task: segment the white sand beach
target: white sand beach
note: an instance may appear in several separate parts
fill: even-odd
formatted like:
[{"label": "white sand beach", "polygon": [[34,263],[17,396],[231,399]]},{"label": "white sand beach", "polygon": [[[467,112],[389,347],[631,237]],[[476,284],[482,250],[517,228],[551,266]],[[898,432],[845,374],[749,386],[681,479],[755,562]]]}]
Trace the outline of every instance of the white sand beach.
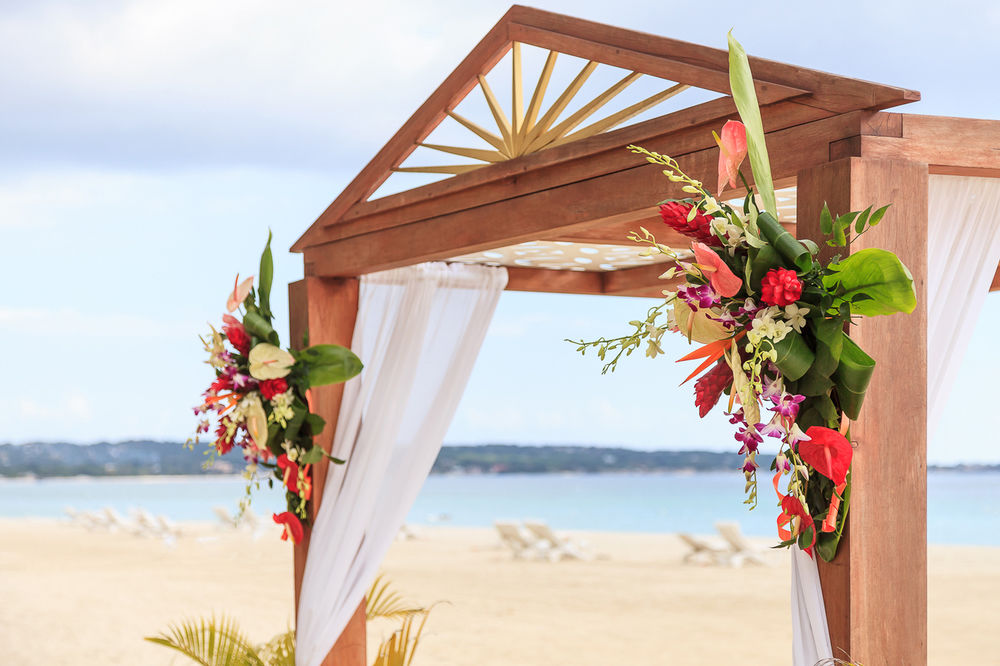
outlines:
[{"label": "white sand beach", "polygon": [[[495,666],[557,664],[604,666],[611,664],[790,664],[789,575],[785,554],[771,553],[772,567],[724,568],[681,564],[685,546],[673,535],[608,533],[573,533],[608,558],[585,562],[515,561],[489,529],[421,527],[415,540],[395,543],[383,568],[400,592],[418,603],[444,602],[433,609],[415,664]],[[222,613],[236,617],[252,639],[262,641],[285,628],[292,619],[291,548],[269,531],[256,540],[244,532],[225,532],[207,524],[186,524],[185,533],[173,549],[159,540],[84,530],[57,520],[0,519],[0,643],[4,645],[2,663],[22,666],[76,664],[183,664],[169,651],[141,640],[180,618]],[[930,664],[1000,664],[992,630],[1000,619],[1000,548],[936,546],[930,547]],[[389,632],[389,627],[373,626],[368,637],[372,647]]]}]

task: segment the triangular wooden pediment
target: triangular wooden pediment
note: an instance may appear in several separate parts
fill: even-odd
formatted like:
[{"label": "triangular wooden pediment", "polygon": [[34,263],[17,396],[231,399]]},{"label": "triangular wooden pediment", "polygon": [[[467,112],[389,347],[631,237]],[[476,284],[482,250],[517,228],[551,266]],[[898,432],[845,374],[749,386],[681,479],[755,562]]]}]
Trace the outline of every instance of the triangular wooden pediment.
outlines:
[{"label": "triangular wooden pediment", "polygon": [[[453,181],[475,183],[486,177],[466,172],[500,172],[499,163],[522,163],[526,170],[551,158],[537,153],[576,142],[594,142],[596,136],[691,87],[728,96],[728,55],[726,51],[514,5],[323,213],[291,249],[300,252],[343,236],[330,231],[358,205],[373,205],[366,200],[396,171],[454,174]],[[917,92],[846,78],[765,60],[751,58],[761,107],[789,100],[834,115],[860,109],[881,109],[920,99]],[[664,80],[663,89],[605,118],[587,124],[591,114],[642,75]],[[565,113],[569,101],[597,65],[606,65],[627,71],[623,78],[576,110]],[[577,57],[587,64],[548,108],[541,103],[557,53]],[[427,137],[449,116],[485,142],[483,148],[426,144]],[[504,111],[484,78],[510,51],[513,68],[512,110]],[[524,91],[520,83],[520,44],[546,49],[550,52],[533,91]],[[458,114],[454,109],[478,86],[487,102],[496,127],[484,127]],[[705,102],[684,110],[683,122],[690,124],[709,122],[733,114],[730,98]],[[421,145],[433,150],[467,158],[472,164],[400,166]]]}]

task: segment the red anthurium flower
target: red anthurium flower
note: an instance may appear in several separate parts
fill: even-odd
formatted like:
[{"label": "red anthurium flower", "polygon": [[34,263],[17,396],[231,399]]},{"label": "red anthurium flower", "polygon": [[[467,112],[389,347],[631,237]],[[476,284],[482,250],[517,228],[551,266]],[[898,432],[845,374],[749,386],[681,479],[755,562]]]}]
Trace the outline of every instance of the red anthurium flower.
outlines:
[{"label": "red anthurium flower", "polygon": [[699,242],[693,242],[692,247],[697,263],[708,278],[712,287],[716,292],[725,297],[733,297],[739,292],[743,285],[742,279],[736,276],[718,254],[709,247]]},{"label": "red anthurium flower", "polygon": [[807,429],[806,433],[810,440],[799,442],[798,447],[799,458],[811,466],[820,474],[832,480],[837,487],[845,483],[847,472],[852,460],[853,450],[849,442],[842,434],[835,430],[820,426],[813,426]]},{"label": "red anthurium flower", "polygon": [[299,468],[297,464],[289,459],[286,454],[281,454],[277,459],[277,466],[283,471],[283,482],[286,486],[289,492],[298,494],[298,486]]},{"label": "red anthurium flower", "polygon": [[720,153],[718,169],[719,177],[719,184],[718,189],[720,193],[728,179],[729,187],[736,187],[740,165],[747,154],[747,146],[746,129],[742,122],[730,120],[722,127],[721,136],[716,138],[720,148]]},{"label": "red anthurium flower", "polygon": [[284,531],[281,538],[285,540],[291,539],[294,545],[300,543],[304,535],[304,530],[302,525],[298,518],[291,512],[286,511],[280,514],[273,514],[273,519],[275,523],[280,524],[284,526]]},{"label": "red anthurium flower", "polygon": [[[811,550],[816,540],[815,524],[812,517],[796,496],[786,495],[781,498],[781,508],[782,512],[778,519],[779,535],[786,539],[792,536],[797,536],[806,530],[812,528],[812,536],[809,546],[803,550],[811,555]],[[800,518],[797,527],[792,523],[792,518]],[[783,529],[786,524],[794,528],[791,532]]]}]

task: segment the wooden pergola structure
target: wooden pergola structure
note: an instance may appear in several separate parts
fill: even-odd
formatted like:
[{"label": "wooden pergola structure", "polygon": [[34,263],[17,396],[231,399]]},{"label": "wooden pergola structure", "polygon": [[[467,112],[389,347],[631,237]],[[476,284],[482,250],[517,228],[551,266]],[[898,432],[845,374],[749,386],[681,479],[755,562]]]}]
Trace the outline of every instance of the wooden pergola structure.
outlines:
[{"label": "wooden pergola structure", "polygon": [[[728,56],[724,51],[514,5],[291,248],[304,254],[305,279],[290,285],[292,340],[308,330],[311,343],[351,344],[360,275],[432,260],[508,265],[510,290],[657,297],[666,284],[658,279],[665,267],[622,249],[628,231],[644,225],[656,231],[659,242],[683,246],[690,242],[659,225],[654,202],[680,194],[662,174],[623,148],[632,143],[675,157],[687,173],[707,183],[715,182],[718,152],[710,132],[738,114],[729,93]],[[912,315],[875,318],[856,328],[855,338],[879,363],[861,420],[852,428],[857,444],[850,520],[836,560],[820,569],[833,647],[868,665],[926,665],[926,363],[927,325],[926,305],[928,173],[1000,177],[1000,122],[900,114],[886,109],[920,99],[916,92],[751,57],[776,186],[784,203],[783,222],[800,237],[820,238],[819,213],[824,201],[837,213],[893,202],[885,222],[858,240],[851,250],[876,245],[896,252],[914,275],[919,306]],[[324,664],[361,666],[365,663],[363,603]],[[329,450],[343,390],[337,385],[316,390],[314,409],[328,421],[322,443]],[[375,199],[371,196],[393,173],[435,173],[443,179]],[[619,68],[625,75],[581,105],[583,85],[599,67]],[[480,147],[450,146],[427,141],[443,121],[466,130]],[[660,84],[659,91],[593,121],[639,79]],[[492,119],[491,130],[456,109],[477,87]],[[542,50],[545,59],[533,91],[523,88],[522,63],[531,48]],[[561,89],[554,88],[556,61],[578,62],[578,73]],[[501,102],[486,77],[495,68],[509,79],[509,105]],[[463,163],[410,164],[421,153],[461,157]],[[297,599],[309,537],[295,549]],[[325,468],[315,472],[315,506],[321,503]],[[692,90],[700,95],[694,104],[680,103]],[[991,288],[1000,290],[1000,269]]]}]

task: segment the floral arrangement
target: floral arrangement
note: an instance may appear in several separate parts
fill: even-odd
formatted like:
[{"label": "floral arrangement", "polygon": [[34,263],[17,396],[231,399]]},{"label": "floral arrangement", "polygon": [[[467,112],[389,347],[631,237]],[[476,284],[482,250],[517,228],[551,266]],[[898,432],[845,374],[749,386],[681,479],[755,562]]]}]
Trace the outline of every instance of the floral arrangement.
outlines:
[{"label": "floral arrangement", "polygon": [[[662,168],[665,176],[691,198],[661,202],[660,213],[665,226],[692,239],[690,250],[667,247],[645,228],[629,238],[646,246],[642,253],[666,255],[674,264],[660,277],[679,285],[641,321],[630,322],[635,331],[619,338],[572,341],[581,353],[593,348],[606,364],[603,371],[613,370],[619,359],[644,345],[649,358],[663,353],[659,342],[666,331],[678,332],[702,346],[678,360],[702,360],[685,382],[694,378],[695,403],[702,418],[728,393],[728,416],[744,459],[746,504],[757,506],[757,456],[766,437],[778,448],[771,467],[779,512],[777,525],[782,547],[797,544],[811,554],[814,548],[827,562],[835,556],[849,508],[852,452],[848,425],[858,418],[875,362],[844,332],[855,317],[910,313],[916,304],[911,274],[893,253],[872,247],[821,263],[815,242],[795,238],[777,221],[777,209],[761,120],[747,58],[740,44],[730,35],[730,75],[732,92],[742,121],[728,121],[715,137],[720,148],[718,191],[737,187],[741,178],[747,194],[741,205],[720,201],[700,182],[686,175],[673,158],[630,145],[629,149]],[[880,222],[889,206],[835,216],[824,206],[819,223],[830,247],[842,247]],[[757,191],[750,187],[738,168],[748,153]]]},{"label": "floral arrangement", "polygon": [[345,462],[327,454],[313,439],[325,426],[324,419],[309,410],[310,388],[343,382],[360,373],[363,365],[353,351],[337,345],[321,344],[298,350],[283,350],[272,324],[270,293],[273,275],[270,232],[260,262],[258,290],[253,289],[253,276],[240,282],[238,274],[227,303],[221,331],[211,327],[211,335],[201,339],[209,358],[206,362],[214,369],[215,379],[203,395],[201,404],[194,408],[195,415],[202,417],[195,436],[188,444],[198,443],[202,434],[215,433],[208,454],[224,455],[236,447],[241,448],[247,465],[244,475],[248,481],[247,492],[240,505],[242,512],[249,504],[252,487],[259,487],[263,469],[270,487],[277,481],[286,488],[287,511],[273,515],[274,521],[284,527],[282,539],[300,542],[309,521],[313,465],[325,457],[337,464]]}]

